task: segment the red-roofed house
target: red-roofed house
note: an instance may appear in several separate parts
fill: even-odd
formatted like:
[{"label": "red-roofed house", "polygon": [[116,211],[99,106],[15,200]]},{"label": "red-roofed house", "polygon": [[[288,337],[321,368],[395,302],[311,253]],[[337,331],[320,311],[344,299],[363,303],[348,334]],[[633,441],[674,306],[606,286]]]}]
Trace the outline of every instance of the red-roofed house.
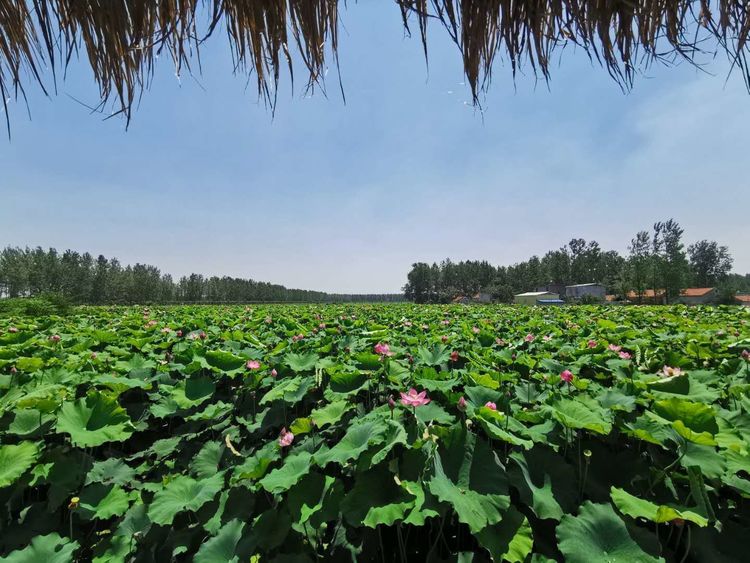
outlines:
[{"label": "red-roofed house", "polygon": [[628,300],[635,303],[650,304],[666,304],[666,292],[662,289],[655,291],[652,289],[647,289],[640,295],[633,291],[630,291],[626,296]]},{"label": "red-roofed house", "polygon": [[741,295],[735,295],[735,300],[737,304],[745,306],[750,307],[750,294],[743,294]]},{"label": "red-roofed house", "polygon": [[684,289],[680,292],[680,296],[677,301],[684,304],[690,305],[707,304],[718,302],[718,293],[716,289],[717,288],[709,287],[707,288],[688,288]]}]

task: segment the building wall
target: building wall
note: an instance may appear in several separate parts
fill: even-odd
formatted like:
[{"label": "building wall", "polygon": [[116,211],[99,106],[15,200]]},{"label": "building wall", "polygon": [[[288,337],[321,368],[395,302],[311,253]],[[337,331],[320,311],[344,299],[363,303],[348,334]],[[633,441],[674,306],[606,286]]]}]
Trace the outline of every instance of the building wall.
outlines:
[{"label": "building wall", "polygon": [[572,286],[566,288],[566,296],[573,298],[580,298],[584,296],[592,296],[599,299],[604,300],[606,291],[604,286],[600,285],[593,285],[591,286]]},{"label": "building wall", "polygon": [[560,295],[552,293],[548,293],[540,295],[520,296],[514,296],[514,303],[524,305],[536,305],[537,299],[558,299]]},{"label": "building wall", "polygon": [[679,303],[690,305],[709,304],[715,302],[717,299],[717,295],[715,290],[701,296],[680,296],[678,300]]}]

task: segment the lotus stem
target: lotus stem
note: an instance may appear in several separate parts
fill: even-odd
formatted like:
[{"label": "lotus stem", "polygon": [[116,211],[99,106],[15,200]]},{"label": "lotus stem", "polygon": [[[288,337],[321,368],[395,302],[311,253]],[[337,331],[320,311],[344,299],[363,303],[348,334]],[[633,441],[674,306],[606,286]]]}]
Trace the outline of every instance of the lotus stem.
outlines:
[{"label": "lotus stem", "polygon": [[691,530],[690,526],[686,522],[687,531],[687,535],[686,546],[685,551],[682,558],[681,557],[680,563],[684,563],[686,560],[689,554],[691,546]]}]

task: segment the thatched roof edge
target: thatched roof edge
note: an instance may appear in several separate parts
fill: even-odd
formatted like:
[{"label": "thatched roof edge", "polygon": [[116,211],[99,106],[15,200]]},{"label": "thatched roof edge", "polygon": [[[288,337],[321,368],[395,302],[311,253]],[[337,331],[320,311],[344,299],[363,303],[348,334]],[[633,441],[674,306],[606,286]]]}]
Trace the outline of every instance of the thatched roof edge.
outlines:
[{"label": "thatched roof edge", "polygon": [[[79,56],[89,62],[100,91],[102,109],[109,101],[130,120],[132,106],[151,81],[156,56],[168,52],[179,71],[200,72],[200,48],[206,39],[222,28],[227,33],[237,73],[255,73],[259,96],[273,107],[280,74],[285,67],[293,78],[292,49],[299,54],[305,68],[307,88],[321,85],[329,57],[337,65],[340,0],[0,0],[0,94],[4,106],[11,97],[24,98],[24,86],[34,81],[47,92],[54,88],[72,58]],[[657,61],[673,61],[679,57],[695,63],[700,53],[726,52],[749,86],[747,42],[750,31],[750,8],[746,0],[393,0],[400,6],[405,30],[418,29],[428,61],[428,27],[437,24],[446,30],[461,51],[465,73],[475,104],[490,82],[494,60],[499,54],[508,60],[513,73],[527,63],[539,77],[549,79],[553,51],[570,44],[577,45],[598,61],[625,88],[630,87],[637,70]],[[208,21],[198,23],[205,13]]]}]

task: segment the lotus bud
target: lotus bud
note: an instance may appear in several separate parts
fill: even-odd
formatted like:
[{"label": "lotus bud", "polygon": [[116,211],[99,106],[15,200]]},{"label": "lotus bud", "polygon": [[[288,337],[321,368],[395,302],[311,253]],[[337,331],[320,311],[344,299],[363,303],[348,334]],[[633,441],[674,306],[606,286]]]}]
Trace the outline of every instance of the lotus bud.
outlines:
[{"label": "lotus bud", "polygon": [[465,412],[467,408],[467,402],[463,396],[461,396],[458,401],[457,403],[457,407],[461,412]]}]

